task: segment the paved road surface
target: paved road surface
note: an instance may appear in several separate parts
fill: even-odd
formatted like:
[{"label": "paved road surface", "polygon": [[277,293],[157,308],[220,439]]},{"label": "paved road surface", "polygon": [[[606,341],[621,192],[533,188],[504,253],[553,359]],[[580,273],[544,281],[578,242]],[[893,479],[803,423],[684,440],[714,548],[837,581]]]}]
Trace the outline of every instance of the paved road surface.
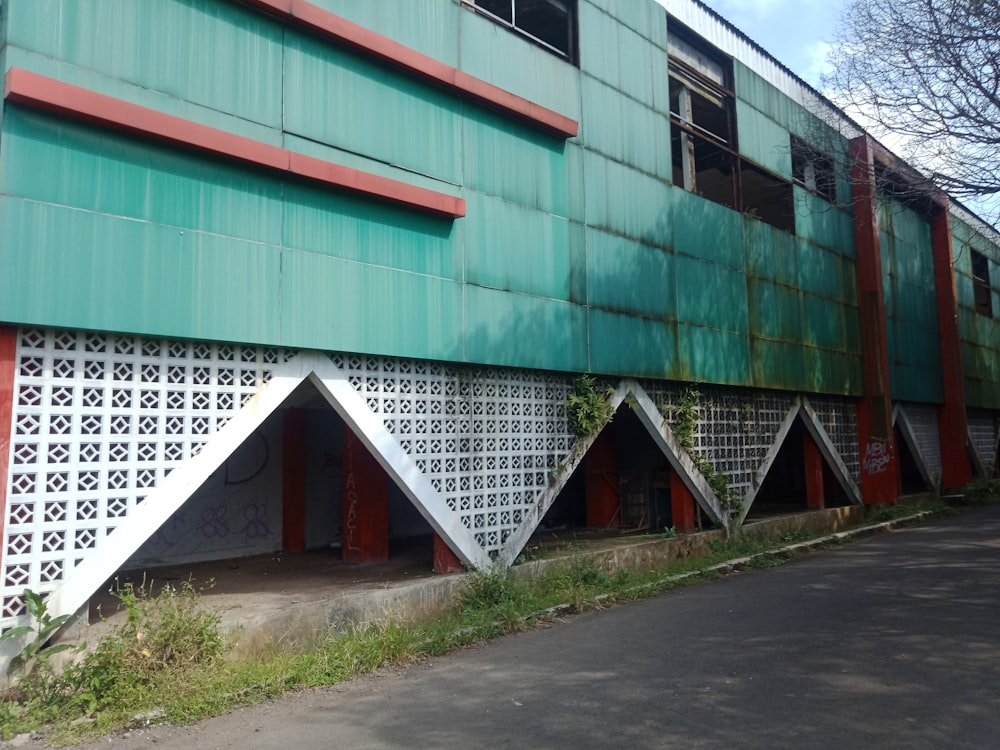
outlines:
[{"label": "paved road surface", "polygon": [[303,693],[186,728],[155,728],[94,745],[112,750],[230,748],[245,750],[289,750],[293,748],[678,748],[1000,748],[1000,508],[995,507],[813,554],[777,568],[742,574],[672,592],[650,600],[575,617],[560,625],[510,637],[397,673],[360,680],[339,688]]}]

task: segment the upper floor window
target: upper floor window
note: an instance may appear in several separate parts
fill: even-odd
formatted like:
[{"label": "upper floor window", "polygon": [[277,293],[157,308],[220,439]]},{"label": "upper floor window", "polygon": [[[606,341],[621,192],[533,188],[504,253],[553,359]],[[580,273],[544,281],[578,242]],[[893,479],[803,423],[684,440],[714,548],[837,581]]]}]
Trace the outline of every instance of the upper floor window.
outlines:
[{"label": "upper floor window", "polygon": [[732,65],[730,60],[706,45],[700,44],[690,32],[674,31],[678,24],[672,22],[668,45],[671,140],[673,167],[673,182],[687,190],[789,232],[794,231],[794,200],[791,184],[740,157],[736,140],[735,97],[731,89]]},{"label": "upper floor window", "polygon": [[836,203],[836,179],[833,159],[808,144],[795,136],[791,136],[791,148],[793,176],[795,183],[824,199],[832,203]]},{"label": "upper floor window", "polygon": [[974,293],[974,299],[976,311],[991,318],[993,314],[992,305],[992,296],[989,265],[989,261],[986,256],[970,248]]},{"label": "upper floor window", "polygon": [[508,27],[549,50],[573,62],[577,61],[576,44],[576,0],[462,0],[466,5],[497,22]]}]

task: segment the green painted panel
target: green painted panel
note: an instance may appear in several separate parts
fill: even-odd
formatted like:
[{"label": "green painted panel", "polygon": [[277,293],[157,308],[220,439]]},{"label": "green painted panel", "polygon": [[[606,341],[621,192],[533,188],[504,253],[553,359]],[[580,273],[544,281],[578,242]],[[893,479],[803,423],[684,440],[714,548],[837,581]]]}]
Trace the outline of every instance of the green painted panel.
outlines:
[{"label": "green painted panel", "polygon": [[592,309],[589,314],[590,330],[591,369],[596,372],[645,377],[670,377],[677,369],[676,328],[673,324],[658,320],[602,310]]},{"label": "green painted panel", "polygon": [[877,209],[880,228],[890,232],[902,242],[915,247],[920,247],[929,252],[931,247],[930,228],[929,219],[911,208],[892,200],[887,200],[879,196]]},{"label": "green painted panel", "polygon": [[461,183],[459,148],[461,144],[460,115],[463,105],[460,100],[440,90],[417,83],[411,78],[310,37],[288,34],[285,52],[285,100],[284,127],[289,132],[452,182]]},{"label": "green painted panel", "polygon": [[458,4],[436,0],[379,0],[375,2],[359,2],[355,0],[310,0],[313,4],[363,27],[374,30],[398,43],[405,45],[448,65],[458,66],[458,32],[463,12]]},{"label": "green painted panel", "polygon": [[469,106],[463,125],[465,187],[563,216],[567,215],[567,168],[564,141],[518,125],[491,112],[478,111]]},{"label": "green painted panel", "polygon": [[750,376],[749,343],[746,334],[738,334],[697,326],[679,324],[677,333],[680,364],[683,379],[735,385],[750,385]]},{"label": "green painted panel", "polygon": [[666,11],[662,6],[652,2],[642,2],[622,3],[618,0],[579,0],[582,14],[584,5],[591,5],[613,15],[620,23],[665,49],[667,44],[667,30]]},{"label": "green painted panel", "polygon": [[648,246],[589,228],[586,236],[589,303],[594,306],[625,312],[631,312],[665,318],[675,318],[675,295],[672,256],[662,249]]},{"label": "green painted panel", "polygon": [[750,343],[751,371],[751,385],[764,388],[802,389],[803,385],[804,353],[802,346],[785,342],[756,338],[751,338]]},{"label": "green painted panel", "polygon": [[674,257],[677,292],[677,319],[683,322],[742,333],[748,332],[748,322],[746,288],[746,278],[742,273],[720,266],[680,256]]},{"label": "green painted panel", "polygon": [[586,234],[587,230],[584,225],[572,221],[569,225],[569,249],[570,257],[569,266],[570,302],[586,305],[588,301],[588,284],[587,277],[588,271]]},{"label": "green painted panel", "polygon": [[567,215],[571,220],[582,223],[586,220],[585,203],[586,192],[584,187],[585,159],[586,152],[574,142],[567,142],[565,155],[567,168]]},{"label": "green painted panel", "polygon": [[824,348],[846,350],[846,339],[844,331],[844,322],[841,305],[810,294],[802,294],[802,310],[803,324],[805,329],[803,338],[805,343]]},{"label": "green painted panel", "polygon": [[770,279],[779,279],[786,283],[795,283],[798,277],[798,263],[795,236],[763,222],[750,220],[743,223],[743,230],[748,274]]},{"label": "green painted panel", "polygon": [[627,27],[618,23],[617,30],[617,49],[623,74],[620,83],[620,89],[628,95],[649,107],[655,107],[660,97],[653,95],[656,88],[667,90],[667,59],[663,50]]},{"label": "green painted panel", "polygon": [[733,67],[735,92],[739,98],[751,104],[782,127],[790,129],[794,121],[801,116],[802,110],[785,95],[739,61],[734,59]]},{"label": "green painted panel", "polygon": [[960,273],[955,273],[956,295],[958,304],[971,310],[975,309],[974,287],[971,277]]},{"label": "green painted panel", "polygon": [[861,395],[861,374],[860,357],[829,350],[809,347],[803,347],[804,373],[804,389],[808,391],[845,395]]},{"label": "green painted panel", "polygon": [[940,371],[929,371],[922,367],[896,364],[890,368],[890,388],[893,400],[932,403],[938,404],[943,402],[943,386],[940,375]]},{"label": "green painted panel", "polygon": [[466,282],[564,300],[570,299],[570,273],[569,224],[566,219],[470,191],[467,195],[468,216],[464,221],[465,242]]},{"label": "green painted panel", "polygon": [[286,185],[282,242],[290,248],[408,271],[460,280],[462,275],[461,223],[398,208],[381,202],[361,200],[344,193],[325,191],[300,184]]},{"label": "green painted panel", "polygon": [[467,73],[575,120],[580,121],[580,70],[572,63],[474,12],[463,10],[460,21],[461,29],[458,68]]},{"label": "green painted panel", "polygon": [[559,301],[468,285],[465,289],[465,359],[470,362],[573,371],[588,371],[586,308]]},{"label": "green painted panel", "polygon": [[589,2],[578,2],[578,31],[580,54],[580,70],[606,83],[616,90],[621,90],[622,69],[617,43],[608,43],[610,39],[617,42],[619,25],[612,16]]},{"label": "green painted panel", "polygon": [[799,273],[798,284],[803,291],[837,300],[842,299],[842,293],[840,287],[842,276],[841,266],[837,255],[805,241],[799,240],[798,245],[799,258],[798,269]]},{"label": "green painted panel", "polygon": [[670,197],[673,190],[670,185],[624,165],[609,160],[593,152],[586,151],[584,157],[587,224],[640,240],[647,244],[670,248],[672,234]]},{"label": "green painted panel", "polygon": [[261,123],[281,127],[281,28],[263,15],[237,3],[178,0],[171,2],[83,2],[76,0],[10,0],[4,4],[5,24],[9,43],[159,91]]},{"label": "green painted panel", "polygon": [[798,186],[793,186],[795,210],[795,226],[797,235],[814,243],[834,250],[846,256],[855,257],[853,220],[849,212],[835,207]]},{"label": "green painted panel", "polygon": [[462,286],[456,282],[369,265],[313,253],[285,250],[282,254],[281,299],[281,344],[286,346],[438,359],[460,359],[462,351]]},{"label": "green painted panel", "polygon": [[748,290],[750,310],[750,330],[754,335],[800,343],[802,337],[801,295],[799,290],[767,281],[751,279],[748,283]]},{"label": "green painted panel", "polygon": [[254,170],[207,160],[189,152],[160,147],[110,131],[98,130],[12,106],[6,111],[2,179],[5,192],[37,200],[273,244],[280,242],[281,184]]},{"label": "green painted panel", "polygon": [[797,286],[799,275],[799,263],[798,250],[800,242],[797,238],[782,232],[775,232],[773,236],[774,242],[774,256],[775,278],[777,282],[791,286]]},{"label": "green painted panel", "polygon": [[34,325],[116,331],[210,340],[276,343],[278,338],[277,281],[280,271],[277,248],[213,235],[9,197],[0,198],[0,224],[4,229],[4,242],[0,244],[0,264],[8,281],[0,301],[0,319]]},{"label": "green painted panel", "polygon": [[861,336],[860,313],[858,308],[846,305],[841,307],[844,317],[844,323],[846,350],[852,353],[860,353],[862,349]]},{"label": "green painted panel", "polygon": [[726,207],[677,188],[672,188],[670,193],[674,203],[674,251],[699,259],[722,264],[741,271],[745,268],[743,241],[743,223],[741,214]]},{"label": "green painted panel", "polygon": [[738,98],[736,102],[736,111],[738,138],[740,153],[767,169],[790,181],[792,177],[790,137],[788,131]]}]

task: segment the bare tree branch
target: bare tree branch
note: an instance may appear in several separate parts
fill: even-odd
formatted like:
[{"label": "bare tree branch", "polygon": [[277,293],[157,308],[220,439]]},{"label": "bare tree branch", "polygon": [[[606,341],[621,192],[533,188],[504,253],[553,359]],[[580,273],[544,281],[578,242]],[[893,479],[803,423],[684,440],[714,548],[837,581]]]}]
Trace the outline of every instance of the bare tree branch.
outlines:
[{"label": "bare tree branch", "polygon": [[996,0],[852,0],[846,9],[840,34],[831,57],[836,71],[823,80],[833,99],[855,118],[872,123],[875,137],[891,140],[892,148],[927,174],[941,188],[961,198],[1000,200],[1000,3]]}]

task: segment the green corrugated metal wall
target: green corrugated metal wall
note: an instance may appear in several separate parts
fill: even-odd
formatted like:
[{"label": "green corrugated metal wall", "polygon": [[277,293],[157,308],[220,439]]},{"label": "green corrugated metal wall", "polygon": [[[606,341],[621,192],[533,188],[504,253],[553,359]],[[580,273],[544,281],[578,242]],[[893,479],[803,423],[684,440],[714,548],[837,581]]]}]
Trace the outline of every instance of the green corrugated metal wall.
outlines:
[{"label": "green corrugated metal wall", "polygon": [[[100,0],[6,0],[7,67],[17,66],[247,137],[467,199],[467,217],[449,222],[8,106],[0,142],[0,219],[5,229],[0,261],[12,280],[0,296],[0,320],[16,322],[554,369],[635,375],[846,394],[861,392],[860,336],[849,187],[841,174],[836,207],[795,187],[797,237],[671,186],[665,15],[655,3],[579,0],[579,69],[448,0],[314,1],[319,5],[442,61],[580,121],[580,137],[564,142],[289,28],[232,0],[163,0],[123,3]],[[786,179],[791,177],[790,132],[844,155],[846,142],[738,62],[734,65],[740,149],[745,158]],[[904,346],[925,324],[926,266],[904,265],[887,276],[914,303],[895,307],[892,333],[902,352],[892,371],[902,399],[939,400],[940,375],[928,375],[924,355]],[[890,263],[929,248],[922,228],[908,241],[897,215]]]},{"label": "green corrugated metal wall", "polygon": [[[998,248],[965,223],[953,219],[953,246],[955,277],[966,401],[969,406],[996,409],[1000,408],[1000,266]],[[993,317],[976,312],[971,260],[972,249],[988,257]]]}]

